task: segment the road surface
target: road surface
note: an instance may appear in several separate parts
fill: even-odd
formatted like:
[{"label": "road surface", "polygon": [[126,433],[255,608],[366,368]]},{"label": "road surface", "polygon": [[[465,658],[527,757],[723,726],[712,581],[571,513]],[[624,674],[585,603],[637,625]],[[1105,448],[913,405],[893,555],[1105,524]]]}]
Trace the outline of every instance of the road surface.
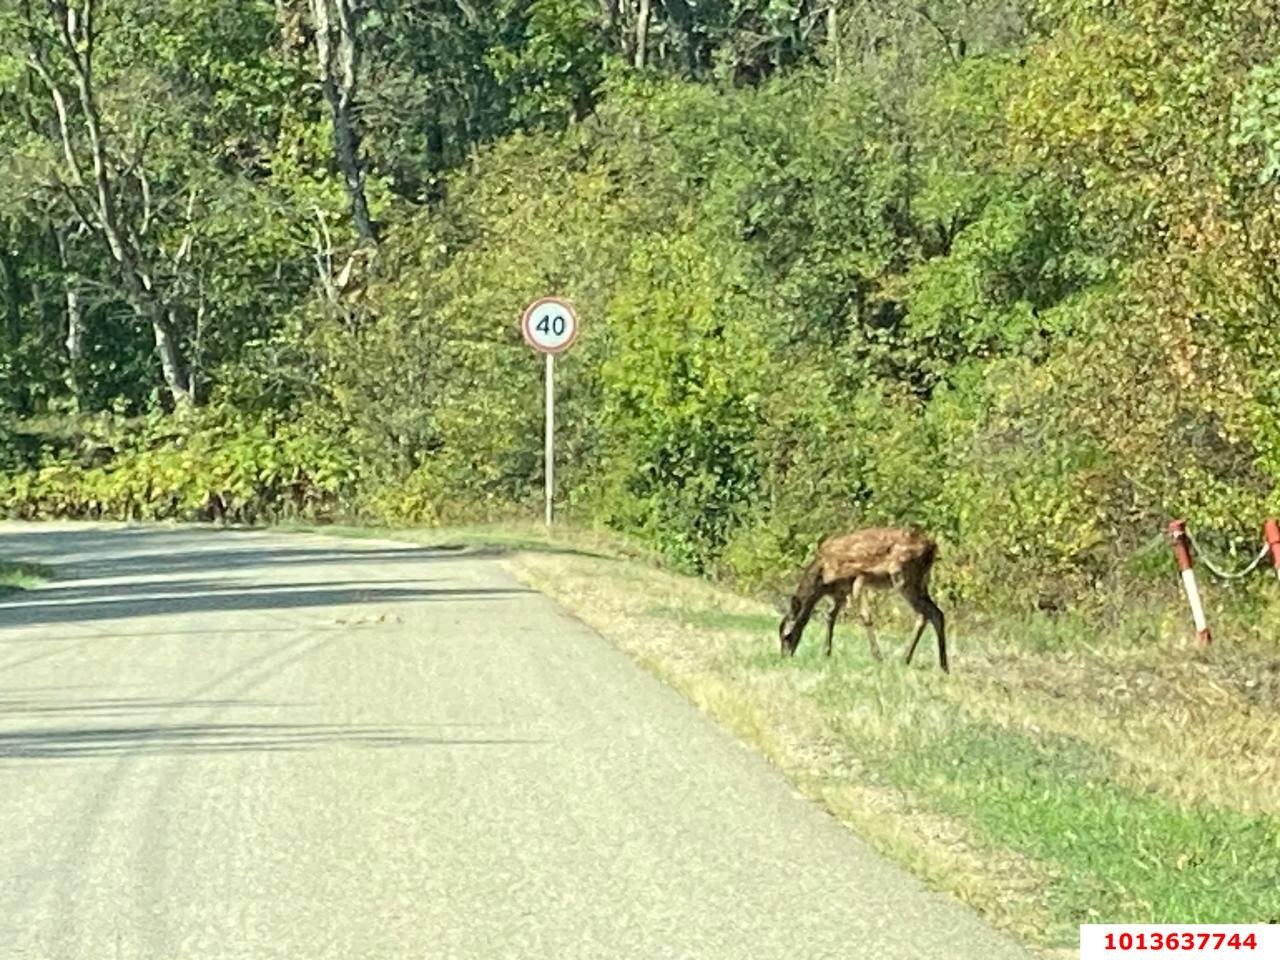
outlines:
[{"label": "road surface", "polygon": [[1025,960],[1025,954],[958,904],[928,892],[786,786],[774,771],[583,625],[511,578],[491,556],[378,542],[179,528],[0,524],[0,556],[59,565],[62,577],[42,589],[0,598],[0,960],[435,960],[664,958]]}]

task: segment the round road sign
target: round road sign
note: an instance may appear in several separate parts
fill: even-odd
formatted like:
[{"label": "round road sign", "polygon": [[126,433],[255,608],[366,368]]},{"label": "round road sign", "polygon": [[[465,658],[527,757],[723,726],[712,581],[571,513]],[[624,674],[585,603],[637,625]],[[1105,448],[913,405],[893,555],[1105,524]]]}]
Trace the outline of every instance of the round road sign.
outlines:
[{"label": "round road sign", "polygon": [[535,301],[526,308],[522,320],[523,337],[535,350],[545,353],[559,353],[570,347],[578,335],[578,322],[576,314],[569,302],[553,297],[546,297]]}]

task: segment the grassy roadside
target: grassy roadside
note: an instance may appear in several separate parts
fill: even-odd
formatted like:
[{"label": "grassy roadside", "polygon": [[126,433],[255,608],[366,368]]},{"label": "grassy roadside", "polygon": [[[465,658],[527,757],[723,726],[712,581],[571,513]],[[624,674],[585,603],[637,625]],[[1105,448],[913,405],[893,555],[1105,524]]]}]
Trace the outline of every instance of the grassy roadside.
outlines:
[{"label": "grassy roadside", "polygon": [[35,586],[50,578],[50,570],[38,564],[0,560],[0,596]]},{"label": "grassy roadside", "polygon": [[[954,674],[943,678],[927,645],[915,668],[871,661],[859,626],[841,624],[833,660],[821,657],[817,617],[795,660],[784,664],[776,654],[776,615],[769,607],[696,579],[672,575],[636,556],[622,557],[610,539],[573,536],[552,541],[535,527],[501,532],[482,530],[363,533],[426,542],[501,546],[508,567],[526,583],[541,589],[769,758],[802,793],[820,803],[884,852],[1049,956],[1074,956],[1079,922],[1280,922],[1280,649],[1219,645],[1204,653],[1189,649],[1168,630],[1123,628],[1102,639],[1053,621],[969,623],[954,615]],[[909,623],[892,597],[877,602],[883,646],[906,637]]]}]

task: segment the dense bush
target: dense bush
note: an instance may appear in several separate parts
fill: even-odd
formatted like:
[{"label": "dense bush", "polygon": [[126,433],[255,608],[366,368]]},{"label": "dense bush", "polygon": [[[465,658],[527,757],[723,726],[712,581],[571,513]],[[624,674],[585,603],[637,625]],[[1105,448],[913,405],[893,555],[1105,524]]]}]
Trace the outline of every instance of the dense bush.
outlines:
[{"label": "dense bush", "polygon": [[251,422],[225,411],[207,411],[185,423],[157,417],[143,423],[102,420],[80,424],[86,429],[64,442],[67,449],[46,456],[32,468],[0,476],[0,508],[9,516],[27,519],[78,517],[125,520],[222,520],[251,523],[303,517],[332,517],[343,509],[356,488],[357,464],[341,444],[295,425]]}]

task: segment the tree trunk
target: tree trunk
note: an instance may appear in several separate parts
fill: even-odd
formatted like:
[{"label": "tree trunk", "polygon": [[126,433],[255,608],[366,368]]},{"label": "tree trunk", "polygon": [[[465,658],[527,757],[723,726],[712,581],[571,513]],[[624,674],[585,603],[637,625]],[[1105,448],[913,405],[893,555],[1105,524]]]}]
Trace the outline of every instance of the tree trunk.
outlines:
[{"label": "tree trunk", "polygon": [[843,60],[840,30],[839,5],[838,0],[831,0],[827,10],[827,21],[826,28],[829,53],[834,79],[840,79],[843,69]]},{"label": "tree trunk", "polygon": [[189,407],[193,405],[194,400],[188,375],[181,356],[172,310],[158,304],[153,308],[152,325],[156,352],[161,364],[163,373],[175,405],[179,407]]},{"label": "tree trunk", "polygon": [[189,388],[193,402],[199,402],[204,369],[204,336],[207,311],[207,301],[202,284],[198,297],[198,305],[195,312],[193,342],[190,355],[189,370]]},{"label": "tree trunk", "polygon": [[332,114],[334,153],[350,199],[352,218],[359,237],[375,245],[378,241],[378,228],[370,213],[365,186],[365,172],[361,154],[361,139],[354,117],[362,51],[358,34],[360,13],[349,0],[311,0],[322,90]]},{"label": "tree trunk", "polygon": [[[49,63],[46,49],[37,43],[31,51],[31,65],[49,91],[57,115],[63,155],[71,184],[59,183],[81,223],[103,241],[118,269],[130,302],[139,316],[151,322],[165,383],[175,407],[185,407],[191,403],[187,377],[172,320],[172,307],[152,283],[153,272],[137,239],[142,231],[128,221],[128,211],[122,214],[101,122],[101,115],[93,87],[93,59],[96,36],[94,18],[98,0],[86,0],[80,10],[61,4],[51,5],[57,23],[61,53],[73,70],[74,94],[81,110],[86,146],[80,146],[72,132],[68,95]],[[78,150],[87,150],[90,170],[87,177]]]},{"label": "tree trunk", "polygon": [[645,69],[647,54],[647,39],[649,23],[651,12],[651,0],[639,0],[639,7],[635,35],[635,55],[634,64],[637,69]]},{"label": "tree trunk", "polygon": [[669,21],[678,27],[687,76],[692,79],[697,75],[700,61],[700,53],[694,28],[695,22],[694,13],[686,0],[664,0],[664,6],[667,12]]},{"label": "tree trunk", "polygon": [[66,353],[66,372],[64,380],[69,391],[75,408],[79,410],[84,385],[81,380],[83,361],[85,326],[83,306],[80,298],[79,277],[70,259],[67,238],[61,226],[54,226],[53,232],[58,251],[62,277],[66,314],[66,334],[64,342]]},{"label": "tree trunk", "polygon": [[619,0],[600,0],[600,13],[602,26],[607,32],[611,32],[615,27],[617,23],[619,14]]},{"label": "tree trunk", "polygon": [[27,298],[23,295],[19,270],[19,261],[16,255],[5,249],[0,249],[0,271],[4,276],[7,289],[5,296],[5,346],[10,349],[16,348],[22,325],[22,304]]}]

